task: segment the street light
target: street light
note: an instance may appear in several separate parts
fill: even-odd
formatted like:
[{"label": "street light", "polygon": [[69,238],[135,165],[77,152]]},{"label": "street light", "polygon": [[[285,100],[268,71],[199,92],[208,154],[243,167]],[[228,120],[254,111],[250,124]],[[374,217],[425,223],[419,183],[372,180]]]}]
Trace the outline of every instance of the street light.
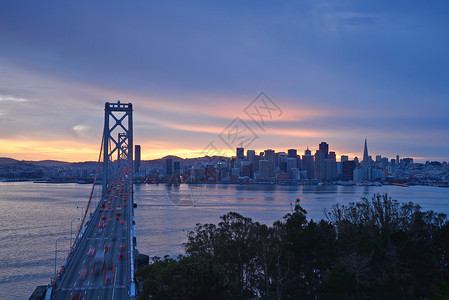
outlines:
[{"label": "street light", "polygon": [[81,215],[80,220],[84,219],[83,218],[84,205],[83,207],[78,207],[77,205],[77,209],[81,208]]},{"label": "street light", "polygon": [[71,233],[70,244],[72,248],[72,226],[74,221],[80,220],[81,219],[77,218],[71,221]]},{"label": "street light", "polygon": [[64,237],[56,239],[55,244],[55,278],[57,274],[56,272],[56,268],[57,252],[57,244],[59,240],[65,239],[67,238],[65,235]]}]

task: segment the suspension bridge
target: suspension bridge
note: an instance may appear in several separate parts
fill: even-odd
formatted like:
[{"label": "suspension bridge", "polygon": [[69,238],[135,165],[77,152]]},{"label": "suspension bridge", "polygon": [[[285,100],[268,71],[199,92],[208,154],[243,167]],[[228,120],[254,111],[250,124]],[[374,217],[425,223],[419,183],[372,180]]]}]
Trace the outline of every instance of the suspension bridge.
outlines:
[{"label": "suspension bridge", "polygon": [[[46,299],[136,299],[136,290],[134,280],[135,251],[136,234],[134,216],[133,181],[133,134],[132,103],[115,103],[105,102],[105,110],[104,127],[96,174],[89,200],[83,215],[83,219],[68,253],[66,259],[49,286],[46,293]],[[102,177],[102,191],[101,198],[94,212],[88,215],[89,208],[93,205],[92,197],[95,186]]]}]

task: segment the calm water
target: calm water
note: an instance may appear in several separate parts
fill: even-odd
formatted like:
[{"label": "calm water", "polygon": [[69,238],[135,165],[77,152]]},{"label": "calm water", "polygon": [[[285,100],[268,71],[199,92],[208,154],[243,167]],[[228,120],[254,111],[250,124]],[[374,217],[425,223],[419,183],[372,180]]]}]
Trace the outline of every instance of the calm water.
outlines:
[{"label": "calm water", "polygon": [[[376,187],[310,186],[285,186],[209,185],[172,187],[168,188],[164,185],[136,185],[135,190],[135,201],[138,205],[135,214],[137,230],[137,247],[140,252],[153,256],[174,255],[183,253],[182,243],[186,241],[186,232],[194,228],[196,223],[217,223],[220,216],[230,211],[235,211],[262,223],[271,224],[291,211],[291,205],[300,197],[302,206],[308,211],[309,218],[318,219],[323,218],[323,209],[337,203],[347,203],[359,200],[362,196],[371,197],[373,193],[388,193],[395,199],[402,201],[413,201],[422,205],[425,210],[430,209],[449,214],[449,189],[426,187],[409,187],[405,188],[392,186]],[[75,233],[82,207],[86,208],[91,186],[74,184],[41,184],[20,182],[18,183],[0,183],[0,299],[27,299],[37,285],[47,285],[54,274],[55,252],[55,242],[58,238],[57,266],[61,264],[69,245],[72,225]],[[94,202],[99,200],[99,188],[96,187]]]}]

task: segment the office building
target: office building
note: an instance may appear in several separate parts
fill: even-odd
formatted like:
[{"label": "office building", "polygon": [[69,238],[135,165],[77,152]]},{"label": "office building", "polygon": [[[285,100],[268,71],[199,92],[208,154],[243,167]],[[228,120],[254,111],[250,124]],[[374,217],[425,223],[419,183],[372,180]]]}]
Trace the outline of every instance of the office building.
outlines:
[{"label": "office building", "polygon": [[317,180],[325,180],[326,178],[326,167],[324,155],[323,151],[319,150],[317,150],[314,157],[315,157],[314,162],[314,178]]},{"label": "office building", "polygon": [[259,179],[263,181],[269,179],[269,161],[267,160],[260,160],[259,163]]},{"label": "office building", "polygon": [[298,171],[297,165],[297,161],[296,157],[288,157],[286,161],[287,171],[286,169],[289,179],[295,179],[293,173],[293,169],[297,169]]},{"label": "office building", "polygon": [[244,148],[238,147],[236,149],[236,156],[237,160],[244,160],[245,156],[244,158]]},{"label": "office building", "polygon": [[324,155],[324,159],[327,159],[329,154],[329,145],[325,142],[321,142],[319,145],[319,150],[322,151],[323,155]]},{"label": "office building", "polygon": [[356,167],[355,161],[351,160],[353,161],[343,161],[342,164],[342,179],[345,181],[350,181],[354,180],[354,171]]},{"label": "office building", "polygon": [[275,173],[276,159],[275,151],[271,149],[268,149],[264,151],[264,160],[267,160],[268,162],[268,177],[273,178],[275,177]]},{"label": "office building", "polygon": [[297,155],[297,149],[288,149],[288,157],[295,157],[296,159]]},{"label": "office building", "polygon": [[179,178],[180,174],[180,163],[179,161],[175,161],[174,163],[173,161],[173,175],[177,178]]},{"label": "office building", "polygon": [[141,163],[141,146],[139,145],[135,145],[134,157],[135,159],[134,169],[134,173],[139,173],[139,171]]},{"label": "office building", "polygon": [[326,180],[330,181],[337,180],[338,178],[337,165],[336,156],[335,152],[331,152],[333,151],[329,152],[328,159],[325,159],[326,169],[326,177],[325,175]]},{"label": "office building", "polygon": [[247,150],[247,160],[250,162],[252,162],[255,156],[255,150]]},{"label": "office building", "polygon": [[165,175],[168,176],[173,176],[173,165],[172,160],[171,158],[167,158],[165,162]]},{"label": "office building", "polygon": [[302,178],[305,179],[313,179],[314,177],[314,158],[311,154],[311,152],[307,147],[307,150],[305,150],[305,153],[302,157],[302,161],[301,166],[302,164],[302,170],[306,171],[307,173],[307,177]]}]

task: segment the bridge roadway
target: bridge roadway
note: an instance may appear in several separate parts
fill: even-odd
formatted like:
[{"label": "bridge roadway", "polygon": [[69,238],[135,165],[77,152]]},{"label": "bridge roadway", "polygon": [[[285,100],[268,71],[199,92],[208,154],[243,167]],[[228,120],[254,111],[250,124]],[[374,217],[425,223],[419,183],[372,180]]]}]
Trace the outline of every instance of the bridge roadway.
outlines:
[{"label": "bridge roadway", "polygon": [[129,285],[131,268],[130,253],[133,249],[130,249],[130,230],[132,226],[132,198],[129,187],[129,180],[125,169],[115,177],[109,188],[107,195],[102,199],[90,221],[85,233],[72,256],[61,279],[56,285],[54,293],[54,299],[129,299]]}]

